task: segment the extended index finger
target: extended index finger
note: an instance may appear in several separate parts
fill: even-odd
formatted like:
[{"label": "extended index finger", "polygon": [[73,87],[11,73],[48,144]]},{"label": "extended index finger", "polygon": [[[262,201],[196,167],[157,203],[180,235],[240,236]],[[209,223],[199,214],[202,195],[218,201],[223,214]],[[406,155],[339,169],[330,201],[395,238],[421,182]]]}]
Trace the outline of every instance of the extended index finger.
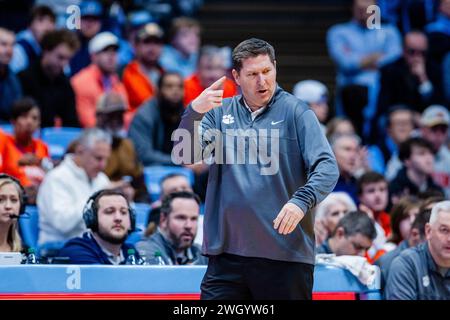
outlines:
[{"label": "extended index finger", "polygon": [[210,89],[217,90],[222,89],[222,87],[225,81],[226,77],[227,76],[224,76],[222,77],[213,83],[209,88]]}]

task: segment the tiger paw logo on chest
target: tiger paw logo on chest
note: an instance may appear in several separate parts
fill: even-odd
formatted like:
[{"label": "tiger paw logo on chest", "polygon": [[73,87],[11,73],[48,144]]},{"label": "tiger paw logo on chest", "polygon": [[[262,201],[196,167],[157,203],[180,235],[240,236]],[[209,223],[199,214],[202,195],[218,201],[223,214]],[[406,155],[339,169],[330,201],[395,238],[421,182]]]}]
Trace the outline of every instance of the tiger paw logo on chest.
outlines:
[{"label": "tiger paw logo on chest", "polygon": [[230,114],[226,115],[225,114],[222,118],[222,122],[226,124],[230,124],[234,123],[234,117]]}]

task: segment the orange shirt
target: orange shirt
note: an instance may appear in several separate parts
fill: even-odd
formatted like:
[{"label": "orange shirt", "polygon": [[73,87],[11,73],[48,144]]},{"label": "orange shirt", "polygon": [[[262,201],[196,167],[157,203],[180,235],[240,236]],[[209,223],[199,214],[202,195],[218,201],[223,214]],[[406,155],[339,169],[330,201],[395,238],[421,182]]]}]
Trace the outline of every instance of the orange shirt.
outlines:
[{"label": "orange shirt", "polygon": [[[76,100],[76,107],[79,120],[82,126],[86,128],[95,127],[96,123],[96,104],[101,95],[105,93],[102,82],[102,74],[99,68],[95,64],[91,64],[72,77],[71,82],[73,88],[75,92]],[[119,94],[123,97],[128,110],[128,97],[124,86],[120,81],[117,75],[110,76],[111,84],[111,91]]]},{"label": "orange shirt", "polygon": [[[201,87],[200,80],[198,74],[194,74],[194,75],[184,80],[184,105],[186,106],[200,94],[205,88]],[[231,80],[227,78],[224,83],[223,89],[224,91],[223,98],[231,97],[237,94],[238,92],[236,84]]]},{"label": "orange shirt", "polygon": [[375,220],[378,222],[385,232],[386,237],[389,237],[391,233],[391,229],[390,216],[387,212],[381,211],[383,212],[375,212]]},{"label": "orange shirt", "polygon": [[134,60],[126,66],[123,73],[122,80],[128,95],[130,106],[130,112],[134,113],[141,104],[155,95],[157,90],[156,86],[151,81],[141,70],[138,61]]},{"label": "orange shirt", "polygon": [[49,156],[49,152],[48,147],[42,140],[33,138],[31,143],[26,148],[19,147],[16,143],[15,137],[11,135],[5,135],[5,143],[3,153],[3,172],[15,177],[20,180],[20,182],[23,186],[38,185],[42,182],[45,174],[44,170],[38,166],[20,166],[18,162],[24,154],[29,153],[35,154],[39,159],[48,158]]},{"label": "orange shirt", "polygon": [[0,173],[3,172],[3,158],[6,142],[6,135],[0,128]]}]

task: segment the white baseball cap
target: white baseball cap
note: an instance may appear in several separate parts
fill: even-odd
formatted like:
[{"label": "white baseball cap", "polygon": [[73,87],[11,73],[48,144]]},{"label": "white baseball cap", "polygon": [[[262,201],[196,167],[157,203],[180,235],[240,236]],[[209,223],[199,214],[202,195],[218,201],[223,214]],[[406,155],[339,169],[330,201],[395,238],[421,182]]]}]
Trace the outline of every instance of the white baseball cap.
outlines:
[{"label": "white baseball cap", "polygon": [[298,82],[294,87],[293,90],[293,95],[299,99],[304,101],[308,103],[313,103],[326,102],[328,97],[328,91],[325,85],[319,81],[313,80],[306,80]]},{"label": "white baseball cap", "polygon": [[97,53],[102,51],[108,47],[112,46],[119,47],[119,40],[113,33],[109,32],[102,32],[98,34],[95,37],[90,40],[88,49],[90,54]]},{"label": "white baseball cap", "polygon": [[422,126],[431,127],[438,125],[446,125],[448,126],[450,122],[450,116],[448,111],[444,106],[440,105],[431,105],[424,110],[422,114],[421,120],[421,124]]}]

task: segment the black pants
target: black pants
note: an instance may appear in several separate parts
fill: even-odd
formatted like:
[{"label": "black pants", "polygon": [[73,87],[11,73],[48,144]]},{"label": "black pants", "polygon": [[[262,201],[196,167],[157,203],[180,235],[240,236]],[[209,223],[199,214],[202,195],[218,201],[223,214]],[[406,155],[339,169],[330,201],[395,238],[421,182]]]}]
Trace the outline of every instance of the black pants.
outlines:
[{"label": "black pants", "polygon": [[270,259],[246,257],[229,254],[222,254],[215,256],[210,256],[207,270],[201,285],[201,300],[208,300],[311,300],[312,296],[314,266],[309,264],[271,260]]}]

